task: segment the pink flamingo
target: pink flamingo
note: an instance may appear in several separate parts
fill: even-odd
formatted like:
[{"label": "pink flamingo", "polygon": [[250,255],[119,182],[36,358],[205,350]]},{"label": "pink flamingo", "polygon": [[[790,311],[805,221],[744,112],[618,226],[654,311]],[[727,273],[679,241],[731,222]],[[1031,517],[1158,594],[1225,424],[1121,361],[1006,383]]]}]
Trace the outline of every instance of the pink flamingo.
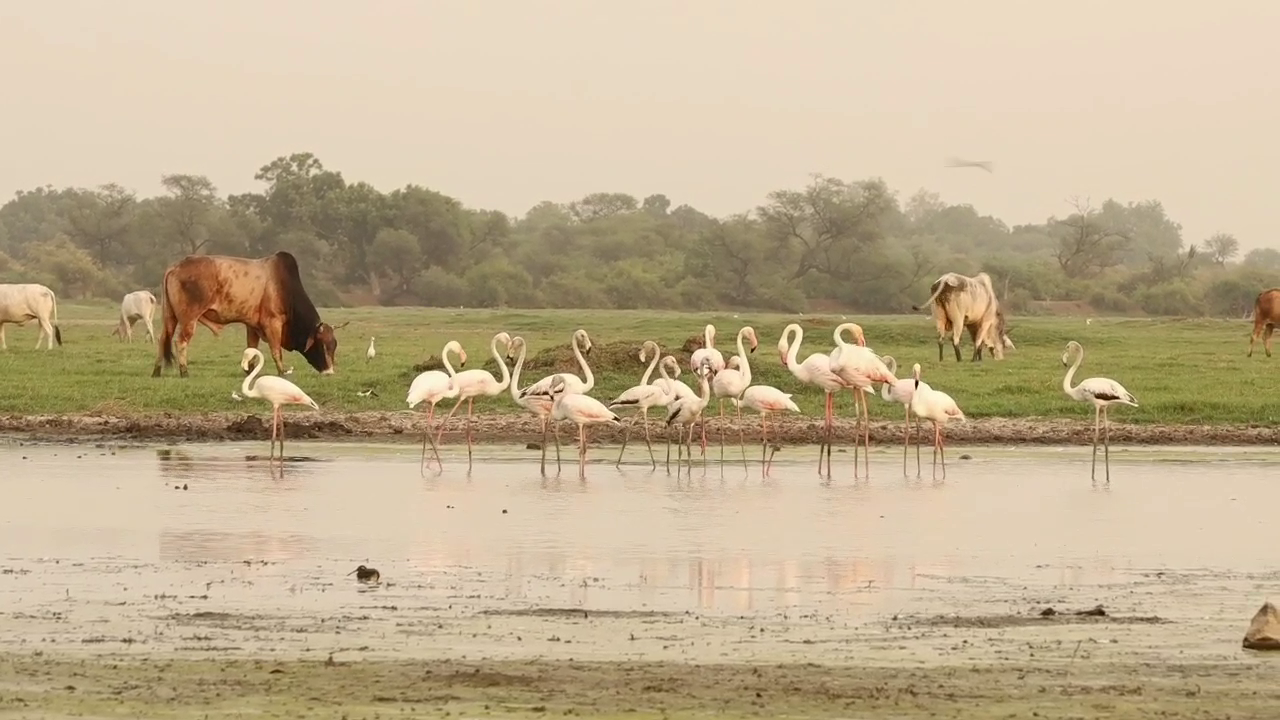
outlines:
[{"label": "pink flamingo", "polygon": [[448,359],[451,351],[458,355],[460,368],[466,365],[466,353],[458,341],[452,339],[444,346],[441,357],[447,373],[437,370],[425,371],[414,378],[405,399],[411,410],[424,401],[429,404],[426,432],[424,434],[420,467],[425,466],[427,445],[430,440],[437,464],[442,465],[438,450],[432,437],[434,431],[433,422],[434,410],[440,401],[456,397],[458,392],[451,381],[456,372]]},{"label": "pink flamingo", "polygon": [[501,332],[492,337],[490,347],[491,353],[498,363],[502,376],[501,381],[495,379],[491,373],[482,369],[472,369],[455,374],[452,379],[452,383],[457,389],[457,401],[441,425],[436,440],[438,444],[448,423],[465,399],[468,405],[466,428],[468,459],[468,468],[472,462],[472,423],[474,398],[481,396],[493,397],[502,393],[510,384],[510,375],[503,355],[498,352],[497,346],[500,341],[506,347],[510,346],[511,338],[507,332]]},{"label": "pink flamingo", "polygon": [[[895,382],[897,378],[873,351],[865,346],[865,338],[861,327],[854,323],[844,323],[836,327],[833,335],[838,346],[830,353],[831,370],[855,394],[855,412],[860,414],[855,427],[855,478],[857,478],[857,454],[859,441],[866,449],[864,464],[869,479],[869,417],[866,396],[868,390],[874,391],[873,382]],[[845,330],[851,331],[857,342],[857,346],[844,342],[842,335]],[[857,437],[859,426],[862,431],[861,438]]]},{"label": "pink flamingo", "polygon": [[755,385],[747,388],[742,394],[741,399],[735,398],[731,400],[735,406],[740,408],[744,406],[760,412],[762,435],[762,477],[767,477],[771,468],[772,454],[766,459],[766,451],[768,446],[767,433],[767,414],[786,411],[799,412],[799,408],[793,400],[791,394],[783,392],[777,388],[765,385]]},{"label": "pink flamingo", "polygon": [[557,376],[552,379],[549,389],[553,398],[552,412],[551,416],[552,420],[570,420],[578,425],[579,433],[579,461],[580,477],[585,479],[586,451],[587,447],[586,424],[606,424],[621,425],[620,418],[599,401],[587,395],[566,393],[567,383],[563,377]]},{"label": "pink flamingo", "polygon": [[933,475],[936,479],[938,457],[941,453],[943,472],[942,480],[946,478],[945,453],[940,424],[955,419],[966,421],[967,419],[952,397],[944,392],[936,390],[920,380],[920,367],[918,363],[912,368],[915,386],[909,408],[916,416],[929,420],[933,423],[935,433],[934,444]]},{"label": "pink flamingo", "polygon": [[660,359],[660,346],[655,342],[650,340],[643,343],[639,358],[641,362],[645,362],[652,351],[652,357],[638,385],[624,391],[608,405],[610,410],[626,407],[638,408],[641,412],[634,414],[627,427],[617,461],[615,465],[619,467],[626,448],[631,430],[636,422],[643,420],[646,445],[650,454],[652,468],[656,469],[656,459],[653,452],[647,414],[650,407],[665,407],[674,399],[672,388],[673,383],[649,383],[651,376]]},{"label": "pink flamingo", "polygon": [[[843,381],[831,371],[830,356],[825,353],[812,353],[801,363],[797,362],[800,346],[803,340],[803,329],[799,324],[791,323],[785,329],[777,345],[781,358],[782,364],[790,370],[793,375],[803,383],[816,386],[825,392],[825,400],[824,438],[820,448],[818,473],[822,477],[822,463],[825,454],[827,461],[827,474],[830,475],[830,459],[834,409],[834,394],[845,388]],[[793,333],[795,339],[789,339]]]},{"label": "pink flamingo", "polygon": [[[881,387],[881,397],[887,402],[895,402],[904,406],[905,411],[903,468],[905,477],[907,473],[907,458],[910,433],[911,400],[914,394],[915,386],[915,378],[903,378],[891,383],[883,383]],[[887,355],[880,357],[896,377],[897,370],[896,359]],[[917,443],[917,478],[920,474],[920,466],[919,443]],[[918,376],[920,366],[917,362],[913,368],[914,375]],[[919,417],[916,418],[917,436],[919,436]]]},{"label": "pink flamingo", "polygon": [[[285,404],[297,404],[309,406],[314,409],[319,409],[317,403],[297,386],[288,380],[277,376],[264,376],[253,382],[264,367],[264,355],[256,348],[248,348],[242,353],[241,369],[249,373],[243,380],[241,390],[244,397],[264,399],[271,403],[273,411],[270,461],[274,454],[278,426],[278,433],[281,463],[284,458],[283,446],[284,442],[283,420],[281,406]],[[250,373],[251,362],[255,365]]]},{"label": "pink flamingo", "polygon": [[[737,354],[731,358],[732,363],[728,364],[725,369],[716,372],[711,386],[712,392],[719,400],[721,452],[721,468],[723,472],[725,424],[724,405],[726,399],[738,398],[750,386],[752,377],[748,357],[748,352],[744,347],[743,341],[746,337],[750,342],[750,352],[754,353],[759,344],[754,328],[747,326],[740,329],[736,338]],[[748,464],[745,452],[745,445],[741,423],[741,409],[738,407],[737,416],[744,470]]]},{"label": "pink flamingo", "polygon": [[[542,434],[540,465],[541,475],[546,476],[546,441],[552,406],[552,398],[548,395],[527,394],[519,386],[520,375],[527,355],[527,344],[522,336],[514,337],[508,347],[508,355],[518,349],[518,354],[509,385],[509,391],[513,401],[539,418]],[[561,457],[558,427],[552,425],[556,449],[557,471],[561,469]]]}]

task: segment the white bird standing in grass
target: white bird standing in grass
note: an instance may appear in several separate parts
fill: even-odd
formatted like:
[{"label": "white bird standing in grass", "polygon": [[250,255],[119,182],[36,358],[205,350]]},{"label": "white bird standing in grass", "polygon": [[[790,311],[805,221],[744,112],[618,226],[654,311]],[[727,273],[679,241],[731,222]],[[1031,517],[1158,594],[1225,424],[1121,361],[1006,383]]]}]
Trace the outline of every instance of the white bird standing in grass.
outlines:
[{"label": "white bird standing in grass", "polygon": [[909,410],[916,415],[932,422],[935,433],[934,442],[933,473],[936,478],[938,455],[942,455],[943,480],[946,476],[945,453],[940,424],[953,419],[965,421],[966,417],[952,397],[944,392],[935,390],[920,380],[920,367],[918,363],[913,366],[914,388]]},{"label": "white bird standing in grass", "polygon": [[762,477],[767,477],[771,468],[772,454],[766,458],[766,452],[768,448],[767,429],[767,414],[786,411],[799,412],[799,408],[792,399],[792,394],[785,393],[775,387],[764,385],[754,385],[749,387],[743,392],[741,399],[735,398],[731,400],[736,407],[740,408],[744,406],[759,412],[761,418],[762,466]]},{"label": "white bird standing in grass", "polygon": [[374,344],[375,338],[371,336],[369,346],[366,352],[366,362],[372,361],[376,355],[375,345]]},{"label": "white bird standing in grass", "polygon": [[[911,428],[910,424],[911,414],[910,402],[914,394],[915,384],[914,378],[919,375],[920,367],[917,362],[913,367],[913,378],[898,379],[892,383],[883,383],[881,387],[881,398],[887,402],[894,402],[903,405],[905,410],[903,470],[905,476],[907,472],[907,457]],[[880,358],[895,376],[897,372],[896,358],[886,355]],[[918,440],[916,447],[917,451],[917,478],[920,474],[920,457]],[[917,416],[916,425],[917,438],[920,434],[919,419]]]},{"label": "white bird standing in grass", "polygon": [[[693,434],[693,424],[701,418],[709,402],[710,396],[709,376],[715,374],[711,367],[710,358],[704,360],[696,371],[699,378],[700,395],[694,398],[684,398],[678,399],[669,404],[666,425],[670,428],[673,424],[678,426],[677,446],[678,450],[677,465],[678,470],[681,457],[680,448],[687,449],[688,461],[691,467],[692,458],[691,445]],[[669,451],[670,445],[668,432],[667,462],[669,467]],[[683,428],[688,428],[687,441],[684,436]],[[705,468],[705,453],[703,462]]]},{"label": "white bird standing in grass", "polygon": [[578,425],[579,435],[579,478],[585,478],[585,470],[587,446],[586,424],[608,424],[621,425],[620,418],[599,401],[585,394],[571,394],[566,392],[567,384],[563,378],[557,377],[552,380],[551,388],[553,403],[551,416],[553,420],[569,420]]},{"label": "white bird standing in grass", "polygon": [[[721,455],[722,465],[724,460],[725,428],[724,404],[726,399],[739,398],[751,383],[752,376],[746,350],[743,343],[744,337],[750,340],[750,352],[754,353],[759,344],[753,327],[747,326],[740,329],[736,338],[737,354],[733,357],[737,360],[736,367],[727,367],[723,370],[716,372],[711,386],[712,392],[719,400]],[[745,453],[745,445],[741,423],[741,408],[737,407],[737,416],[744,469],[748,465]]]},{"label": "white bird standing in grass", "polygon": [[[550,423],[553,400],[549,395],[540,395],[526,394],[519,386],[519,379],[527,353],[527,344],[522,336],[514,337],[508,349],[508,356],[514,351],[519,351],[508,389],[513,401],[539,418],[542,434],[540,469],[541,474],[545,476],[547,430]],[[557,471],[561,469],[560,445],[557,427],[553,426],[556,451]]]},{"label": "white bird standing in grass", "polygon": [[[254,381],[264,367],[264,357],[257,348],[247,348],[242,354],[241,369],[249,373],[242,381],[241,394],[247,398],[264,399],[271,403],[273,410],[271,448],[270,457],[274,457],[274,453],[278,430],[281,462],[284,457],[284,433],[281,406],[285,404],[295,404],[306,405],[318,410],[318,404],[292,382],[276,376],[264,376]],[[251,361],[254,366],[250,373]]]},{"label": "white bird standing in grass", "polygon": [[1138,407],[1137,399],[1118,382],[1109,378],[1097,377],[1087,378],[1074,387],[1071,386],[1071,380],[1083,361],[1084,351],[1081,344],[1074,340],[1068,342],[1061,359],[1064,366],[1068,365],[1068,359],[1075,352],[1076,358],[1064,377],[1062,387],[1064,392],[1073,400],[1093,403],[1095,410],[1095,429],[1094,433],[1091,478],[1096,480],[1096,460],[1100,420],[1104,431],[1104,457],[1106,482],[1109,483],[1109,419],[1107,413],[1108,406],[1117,403]]},{"label": "white bird standing in grass", "polygon": [[726,366],[725,358],[721,352],[715,348],[715,341],[716,329],[714,325],[708,323],[704,329],[704,345],[692,353],[690,361],[690,369],[695,372],[702,366],[704,360],[709,360],[712,374],[721,372]]},{"label": "white bird standing in grass", "polygon": [[409,408],[413,409],[419,404],[425,402],[429,404],[426,432],[424,434],[420,467],[425,466],[426,458],[425,454],[428,441],[430,441],[437,463],[442,465],[435,441],[432,437],[435,429],[433,424],[434,410],[440,401],[457,397],[458,390],[451,381],[456,372],[450,362],[449,355],[451,351],[457,354],[460,360],[459,367],[465,367],[467,357],[465,351],[457,340],[450,340],[445,345],[441,354],[443,364],[447,372],[436,370],[425,371],[414,378],[408,391],[406,399]]},{"label": "white bird standing in grass", "polygon": [[511,338],[507,332],[500,332],[492,337],[490,347],[492,356],[497,360],[502,376],[500,381],[494,378],[492,374],[482,369],[465,370],[454,375],[451,382],[457,389],[457,401],[439,428],[436,441],[438,445],[448,423],[464,400],[468,402],[466,429],[469,468],[472,461],[472,420],[474,398],[481,396],[495,397],[509,386],[510,376],[503,355],[498,352],[497,345],[501,342],[505,348],[511,345]]},{"label": "white bird standing in grass", "polygon": [[[825,393],[824,433],[819,456],[819,473],[821,477],[824,455],[827,461],[827,474],[830,475],[830,458],[834,413],[834,394],[845,388],[843,381],[831,371],[831,364],[829,354],[823,353],[812,353],[801,363],[797,363],[798,355],[803,338],[803,328],[798,324],[792,323],[785,328],[777,346],[780,354],[782,363],[800,382],[820,388]],[[789,339],[794,333],[794,340]]]},{"label": "white bird standing in grass", "polygon": [[660,346],[655,342],[650,340],[643,343],[639,358],[640,362],[645,362],[651,353],[652,357],[638,385],[624,391],[608,405],[609,409],[635,408],[639,410],[627,425],[616,466],[620,466],[631,430],[637,421],[643,421],[646,445],[650,455],[652,467],[656,469],[656,461],[652,447],[647,412],[650,407],[665,407],[673,399],[666,384],[650,383],[650,379],[660,359]]}]

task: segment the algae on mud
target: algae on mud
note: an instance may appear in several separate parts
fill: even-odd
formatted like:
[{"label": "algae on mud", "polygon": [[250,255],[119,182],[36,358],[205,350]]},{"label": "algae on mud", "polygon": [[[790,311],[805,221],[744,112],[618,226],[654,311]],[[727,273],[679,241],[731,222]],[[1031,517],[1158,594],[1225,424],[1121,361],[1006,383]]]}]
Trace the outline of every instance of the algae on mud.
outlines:
[{"label": "algae on mud", "polygon": [[545,717],[551,715],[644,718],[725,717],[816,717],[971,718],[975,720],[1016,717],[1186,718],[1212,716],[1243,719],[1275,717],[1271,667],[1261,662],[1226,668],[1219,664],[1065,662],[1031,666],[1014,664],[887,668],[863,665],[773,664],[769,665],[544,661],[315,661],[259,659],[144,657],[104,654],[85,659],[43,654],[0,654],[0,717],[48,718],[73,716],[166,717],[176,720],[251,715],[259,717],[355,718],[406,715],[417,717]]}]

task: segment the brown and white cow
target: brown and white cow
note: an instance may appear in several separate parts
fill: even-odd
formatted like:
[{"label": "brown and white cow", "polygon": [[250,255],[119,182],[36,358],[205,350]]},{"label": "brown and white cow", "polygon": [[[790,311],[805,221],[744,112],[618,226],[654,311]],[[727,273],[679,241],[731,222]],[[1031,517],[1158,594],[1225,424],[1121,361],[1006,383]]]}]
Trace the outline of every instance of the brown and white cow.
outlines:
[{"label": "brown and white cow", "polygon": [[1256,342],[1262,335],[1264,348],[1267,357],[1271,357],[1271,340],[1276,324],[1280,324],[1280,288],[1272,288],[1263,291],[1256,298],[1253,314],[1254,325],[1250,340],[1249,349],[1246,357],[1251,357]]},{"label": "brown and white cow", "polygon": [[1013,344],[1008,338],[1002,313],[989,275],[983,271],[972,277],[949,272],[939,277],[931,286],[931,296],[927,302],[911,307],[917,311],[928,305],[933,314],[938,331],[939,361],[943,359],[943,343],[950,335],[957,362],[961,361],[960,340],[963,331],[968,328],[975,341],[975,351],[972,361],[981,360],[980,347],[991,348],[994,359],[1002,361],[1004,348],[1013,349]]},{"label": "brown and white cow", "polygon": [[180,377],[188,377],[187,348],[194,335],[197,322],[206,326],[217,336],[227,324],[240,323],[246,326],[247,347],[256,348],[261,340],[266,339],[279,374],[284,374],[283,350],[300,352],[312,367],[324,374],[333,374],[337,342],[333,327],[321,321],[318,311],[304,289],[295,256],[282,251],[266,257],[254,259],[224,256],[190,255],[176,262],[166,270],[162,286],[164,328],[152,377],[160,377],[162,365],[172,365],[176,348]]},{"label": "brown and white cow", "polygon": [[154,314],[157,300],[152,292],[145,290],[139,290],[127,294],[122,298],[120,320],[111,335],[118,335],[122,341],[133,342],[133,325],[140,320],[144,322],[148,340],[154,343]]},{"label": "brown and white cow", "polygon": [[40,329],[35,348],[39,349],[42,340],[47,340],[46,349],[52,349],[55,340],[60,347],[63,340],[57,322],[57,309],[56,296],[52,290],[41,284],[0,284],[0,350],[7,350],[4,332],[4,324],[11,323],[21,326],[32,320],[36,320]]}]

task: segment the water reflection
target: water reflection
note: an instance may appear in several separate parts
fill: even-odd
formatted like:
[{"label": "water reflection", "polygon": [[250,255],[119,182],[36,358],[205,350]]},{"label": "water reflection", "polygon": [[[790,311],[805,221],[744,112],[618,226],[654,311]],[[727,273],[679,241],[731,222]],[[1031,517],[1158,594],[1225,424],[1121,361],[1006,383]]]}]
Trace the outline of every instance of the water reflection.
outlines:
[{"label": "water reflection", "polygon": [[418,476],[416,447],[377,452],[356,446],[297,445],[306,452],[275,468],[251,445],[226,444],[158,449],[120,449],[117,454],[86,460],[63,448],[0,448],[6,473],[6,502],[0,508],[0,557],[61,559],[160,563],[156,583],[180,573],[182,564],[269,560],[279,581],[254,592],[278,592],[278,602],[291,603],[282,588],[339,583],[355,563],[371,564],[393,583],[382,592],[447,602],[453,592],[500,602],[616,609],[647,608],[745,614],[792,609],[892,611],[939,588],[996,582],[1055,588],[1116,583],[1136,567],[1272,568],[1268,523],[1241,512],[1241,502],[1261,508],[1280,499],[1280,486],[1268,480],[1269,463],[1214,461],[1213,482],[1204,482],[1204,464],[1129,462],[1105,492],[1095,492],[1087,478],[1088,447],[1083,452],[986,458],[980,463],[957,463],[945,484],[900,478],[892,452],[874,456],[872,482],[841,478],[819,483],[808,461],[776,461],[770,481],[733,474],[735,464],[691,480],[646,471],[594,469],[585,483],[572,475],[542,479],[534,462],[476,462],[469,480],[459,470],[424,480]]}]

